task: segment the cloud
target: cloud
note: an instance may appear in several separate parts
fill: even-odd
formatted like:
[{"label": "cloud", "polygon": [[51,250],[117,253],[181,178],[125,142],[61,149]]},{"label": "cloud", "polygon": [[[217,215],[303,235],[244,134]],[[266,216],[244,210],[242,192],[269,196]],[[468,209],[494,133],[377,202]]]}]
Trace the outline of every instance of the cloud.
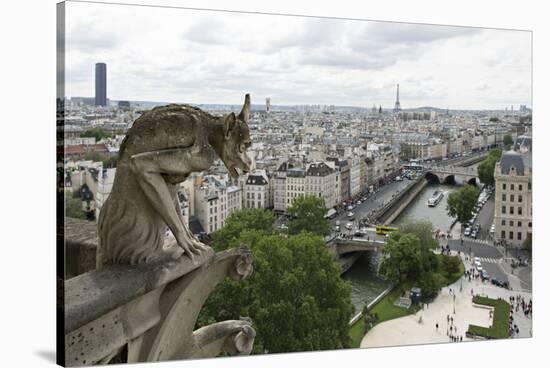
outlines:
[{"label": "cloud", "polygon": [[95,62],[107,62],[109,98],[119,99],[207,103],[239,103],[245,90],[258,100],[270,96],[273,104],[328,104],[366,106],[379,105],[392,106],[395,99],[395,84],[400,83],[401,101],[403,107],[440,104],[452,108],[492,108],[506,100],[508,104],[530,104],[531,40],[529,33],[473,28],[349,20],[155,8],[79,3],[68,3],[66,67],[67,73],[67,95],[72,96],[93,96],[93,72]]},{"label": "cloud", "polygon": [[220,23],[213,20],[208,19],[196,23],[192,25],[182,34],[182,39],[186,41],[190,41],[195,42],[200,44],[219,45],[227,43],[227,34],[223,32],[222,27]]}]

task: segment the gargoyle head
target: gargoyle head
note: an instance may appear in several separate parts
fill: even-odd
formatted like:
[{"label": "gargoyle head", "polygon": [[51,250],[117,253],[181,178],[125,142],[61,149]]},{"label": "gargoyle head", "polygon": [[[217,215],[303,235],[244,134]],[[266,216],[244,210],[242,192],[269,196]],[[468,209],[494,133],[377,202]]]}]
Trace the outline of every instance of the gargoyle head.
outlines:
[{"label": "gargoyle head", "polygon": [[249,132],[248,123],[250,112],[250,95],[246,93],[244,105],[238,116],[233,113],[228,114],[224,119],[223,128],[224,136],[222,149],[220,153],[220,158],[224,163],[231,177],[235,179],[242,173],[246,173],[250,171],[251,161],[247,153],[247,149],[252,145]]}]

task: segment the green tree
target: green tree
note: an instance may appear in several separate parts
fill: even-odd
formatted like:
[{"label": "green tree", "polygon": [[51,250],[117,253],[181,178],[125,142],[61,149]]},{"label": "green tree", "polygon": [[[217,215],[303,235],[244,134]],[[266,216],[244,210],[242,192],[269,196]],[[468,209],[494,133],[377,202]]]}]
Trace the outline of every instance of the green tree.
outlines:
[{"label": "green tree", "polygon": [[86,219],[87,217],[85,212],[82,206],[82,201],[78,198],[74,197],[71,192],[66,191],[64,195],[65,211],[65,216],[68,217],[82,219]]},{"label": "green tree", "polygon": [[420,274],[422,270],[421,262],[420,243],[419,239],[415,235],[409,234],[401,234],[396,232],[389,236],[383,251],[384,257],[380,265],[379,273],[385,280],[396,283],[408,280],[415,280]]},{"label": "green tree", "polygon": [[438,246],[438,242],[433,238],[431,222],[425,221],[411,221],[402,225],[399,230],[393,233],[388,237],[387,242],[383,250],[384,257],[380,265],[380,274],[387,280],[393,282],[401,282],[407,280],[418,281],[424,273],[431,273],[437,271],[439,266],[437,257],[431,250]]},{"label": "green tree", "polygon": [[234,212],[226,218],[224,225],[221,229],[212,234],[212,246],[216,251],[227,249],[227,248],[239,246],[238,240],[241,234],[245,230],[256,230],[266,234],[272,234],[275,230],[275,218],[272,212],[265,209],[249,208]]},{"label": "green tree", "polygon": [[401,225],[399,229],[401,233],[407,233],[415,235],[419,240],[422,247],[426,249],[433,249],[438,246],[438,242],[434,239],[433,234],[433,227],[431,223],[432,222],[419,220],[420,221],[408,221]]},{"label": "green tree", "polygon": [[448,215],[457,219],[462,224],[466,224],[471,219],[473,211],[479,195],[479,191],[478,188],[472,185],[466,185],[458,190],[451,193],[447,199],[447,211]]},{"label": "green tree", "polygon": [[478,174],[480,181],[481,182],[487,185],[491,185],[494,184],[494,166],[492,166],[491,162],[485,160],[479,164],[477,168]]},{"label": "green tree", "polygon": [[96,162],[102,162],[104,168],[112,168],[116,167],[118,159],[118,155],[116,154],[108,154],[108,155],[97,152],[89,152],[84,155],[84,159],[86,160],[90,160]]},{"label": "green tree", "polygon": [[487,157],[479,164],[477,169],[479,178],[482,183],[486,185],[494,185],[495,180],[494,179],[494,171],[496,163],[500,158],[502,151],[499,149],[495,149],[490,151]]},{"label": "green tree", "polygon": [[442,271],[448,279],[451,279],[453,275],[460,271],[460,267],[461,261],[459,257],[449,256],[446,256],[442,257],[441,265]]},{"label": "green tree", "polygon": [[422,291],[422,297],[425,299],[432,299],[437,295],[440,290],[442,286],[446,284],[445,279],[440,273],[432,272],[425,272],[418,281],[418,285]]},{"label": "green tree", "polygon": [[532,252],[532,235],[531,233],[527,233],[527,236],[524,242],[523,243],[523,248],[530,252]]},{"label": "green tree", "polygon": [[292,217],[288,224],[288,230],[289,234],[297,234],[303,231],[312,233],[316,235],[327,236],[330,232],[330,227],[329,222],[325,217],[327,210],[323,199],[315,196],[300,196],[294,200],[291,206],[286,212]]},{"label": "green tree", "polygon": [[350,343],[348,322],[353,312],[351,301],[351,286],[340,278],[340,267],[320,237],[312,237],[306,233],[285,237],[276,233],[269,234],[262,230],[242,230],[237,240],[251,247],[254,259],[254,273],[246,280],[238,282],[226,280],[216,288],[201,311],[198,322],[199,327],[220,320],[237,319],[241,316],[249,316],[252,320],[257,333],[253,353],[270,353],[335,349],[348,347]]},{"label": "green tree", "polygon": [[98,141],[111,136],[111,135],[101,128],[92,128],[83,132],[80,136],[83,137],[93,137]]},{"label": "green tree", "polygon": [[511,146],[513,144],[513,140],[511,135],[507,134],[508,135],[504,135],[503,140],[504,145],[507,146]]}]

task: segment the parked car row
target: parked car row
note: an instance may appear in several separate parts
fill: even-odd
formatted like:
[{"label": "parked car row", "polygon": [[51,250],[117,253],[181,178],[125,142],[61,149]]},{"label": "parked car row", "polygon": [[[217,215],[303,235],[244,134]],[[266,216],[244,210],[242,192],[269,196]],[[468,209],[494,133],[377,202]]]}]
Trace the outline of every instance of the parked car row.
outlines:
[{"label": "parked car row", "polygon": [[[472,237],[473,238],[477,238],[481,227],[479,223],[475,223],[480,212],[482,208],[486,203],[488,201],[494,190],[494,187],[488,186],[483,189],[478,198],[478,200],[475,206],[474,211],[472,211],[472,216],[468,223],[468,225],[464,231],[464,236]],[[493,224],[492,232],[494,233],[494,226]]]},{"label": "parked car row", "polygon": [[465,229],[464,234],[466,236],[474,238],[477,238],[478,234],[480,230],[480,224],[478,223],[474,224],[476,225],[470,226],[469,226]]}]

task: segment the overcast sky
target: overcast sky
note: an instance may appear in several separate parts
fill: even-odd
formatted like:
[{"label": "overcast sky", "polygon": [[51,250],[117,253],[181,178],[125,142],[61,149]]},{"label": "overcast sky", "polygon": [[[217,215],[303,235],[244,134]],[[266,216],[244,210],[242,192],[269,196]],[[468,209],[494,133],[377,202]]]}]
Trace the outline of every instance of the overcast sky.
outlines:
[{"label": "overcast sky", "polygon": [[395,101],[396,83],[400,84],[401,108],[428,106],[455,109],[502,109],[506,106],[524,104],[531,105],[531,32],[397,23],[221,12],[68,2],[66,16],[66,96],[94,96],[95,62],[107,63],[107,95],[112,100],[139,100],[177,102],[235,104],[242,103],[244,93],[251,93],[253,103],[264,103],[267,96],[274,105],[327,104],[370,107],[374,104],[392,109]]}]

